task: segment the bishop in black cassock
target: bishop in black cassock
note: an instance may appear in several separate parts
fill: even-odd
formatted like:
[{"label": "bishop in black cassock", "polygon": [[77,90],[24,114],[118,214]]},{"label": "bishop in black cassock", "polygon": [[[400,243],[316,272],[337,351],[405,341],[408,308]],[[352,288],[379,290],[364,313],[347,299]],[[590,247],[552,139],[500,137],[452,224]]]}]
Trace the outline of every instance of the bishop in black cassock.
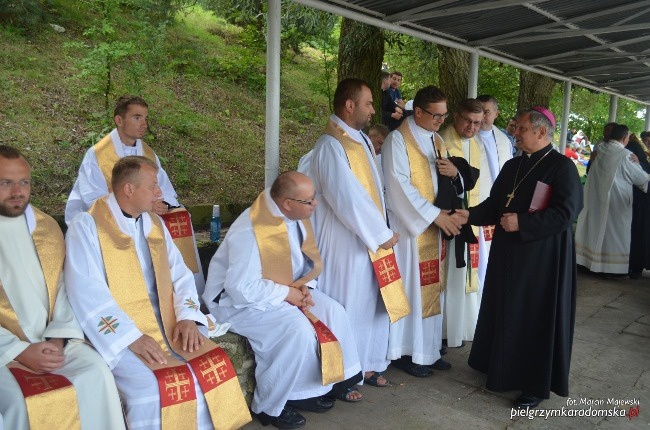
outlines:
[{"label": "bishop in black cassock", "polygon": [[[570,160],[553,149],[551,142],[555,122],[552,113],[544,108],[534,108],[518,116],[515,135],[518,146],[526,153],[507,162],[497,177],[488,199],[469,210],[469,223],[475,225],[496,225],[492,246],[490,251],[482,300],[474,340],[468,362],[471,367],[487,374],[487,388],[496,391],[522,390],[522,395],[514,402],[517,407],[535,407],[553,391],[560,396],[568,396],[568,381],[575,316],[576,294],[576,266],[572,226],[583,206],[582,189],[576,167]],[[551,186],[551,195],[546,208],[528,213],[538,181]]]}]

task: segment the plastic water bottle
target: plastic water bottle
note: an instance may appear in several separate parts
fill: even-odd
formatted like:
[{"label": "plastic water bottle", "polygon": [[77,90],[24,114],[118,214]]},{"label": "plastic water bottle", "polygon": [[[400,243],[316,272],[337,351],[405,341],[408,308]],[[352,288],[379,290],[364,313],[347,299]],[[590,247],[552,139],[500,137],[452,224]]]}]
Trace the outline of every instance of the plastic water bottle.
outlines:
[{"label": "plastic water bottle", "polygon": [[213,205],[212,215],[211,219],[210,228],[210,238],[211,242],[217,242],[220,240],[221,230],[221,224],[220,209],[219,205]]}]

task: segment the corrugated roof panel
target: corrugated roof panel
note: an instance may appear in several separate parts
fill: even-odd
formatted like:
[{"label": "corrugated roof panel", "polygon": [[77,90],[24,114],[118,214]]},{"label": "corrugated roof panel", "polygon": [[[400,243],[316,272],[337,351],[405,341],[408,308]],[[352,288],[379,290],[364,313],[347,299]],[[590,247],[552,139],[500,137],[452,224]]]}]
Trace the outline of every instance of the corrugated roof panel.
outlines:
[{"label": "corrugated roof panel", "polygon": [[[614,53],[619,50],[638,55],[646,51],[650,54],[650,0],[633,1],[627,0],[532,0],[525,4],[508,4],[503,1],[461,0],[453,1],[441,0],[434,2],[427,0],[311,0],[326,4],[347,8],[357,12],[372,11],[366,15],[376,18],[386,17],[383,21],[397,24],[431,34],[452,42],[462,41],[469,46],[517,60],[526,65],[544,68],[568,76],[586,69],[585,78],[590,81],[605,82],[610,75],[616,81],[626,76],[638,77],[640,72],[650,75],[650,67],[644,64],[619,66],[624,62],[633,61],[625,58],[595,58],[585,55],[578,61],[553,61],[546,65],[542,59],[576,51]],[[611,27],[621,28],[639,24],[643,25],[634,29],[596,34],[580,34],[580,30],[597,29]],[[568,31],[560,37],[547,37],[554,32],[547,29]],[[598,68],[606,64],[620,65],[601,72]],[[650,79],[637,81],[642,88],[650,85]],[[637,40],[628,44],[620,42],[648,36],[648,40]],[[521,43],[506,43],[498,40],[506,38]],[[619,44],[617,48],[601,47],[612,43]],[[645,103],[650,103],[650,97],[645,97]]]}]

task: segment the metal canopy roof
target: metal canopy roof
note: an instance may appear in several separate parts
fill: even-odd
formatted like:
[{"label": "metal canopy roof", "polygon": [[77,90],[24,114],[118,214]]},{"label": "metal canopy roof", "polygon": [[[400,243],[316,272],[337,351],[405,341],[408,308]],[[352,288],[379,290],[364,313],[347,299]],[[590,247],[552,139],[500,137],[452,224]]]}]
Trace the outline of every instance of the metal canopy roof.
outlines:
[{"label": "metal canopy roof", "polygon": [[481,55],[545,75],[627,98],[650,106],[650,0],[638,1],[610,0],[498,0],[494,1],[458,0],[295,0],[300,3],[399,32],[468,51],[477,52]]}]

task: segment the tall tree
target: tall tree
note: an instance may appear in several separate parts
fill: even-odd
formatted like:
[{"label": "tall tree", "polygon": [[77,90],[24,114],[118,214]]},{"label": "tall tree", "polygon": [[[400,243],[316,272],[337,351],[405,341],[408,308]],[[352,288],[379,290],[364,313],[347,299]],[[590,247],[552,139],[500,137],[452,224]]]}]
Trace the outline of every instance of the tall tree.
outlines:
[{"label": "tall tree", "polygon": [[365,80],[371,87],[377,114],[373,118],[373,122],[379,122],[381,118],[380,111],[381,95],[380,78],[384,53],[384,35],[382,29],[345,18],[341,21],[341,28],[339,42],[338,71],[338,80],[352,77]]},{"label": "tall tree", "polygon": [[534,106],[543,106],[548,107],[550,104],[551,98],[556,81],[551,78],[527,71],[523,70],[520,70],[518,109],[525,109]]},{"label": "tall tree", "polygon": [[467,97],[468,89],[469,53],[441,45],[438,45],[439,83],[440,87],[447,96],[447,103],[449,111],[453,112],[461,101]]}]

